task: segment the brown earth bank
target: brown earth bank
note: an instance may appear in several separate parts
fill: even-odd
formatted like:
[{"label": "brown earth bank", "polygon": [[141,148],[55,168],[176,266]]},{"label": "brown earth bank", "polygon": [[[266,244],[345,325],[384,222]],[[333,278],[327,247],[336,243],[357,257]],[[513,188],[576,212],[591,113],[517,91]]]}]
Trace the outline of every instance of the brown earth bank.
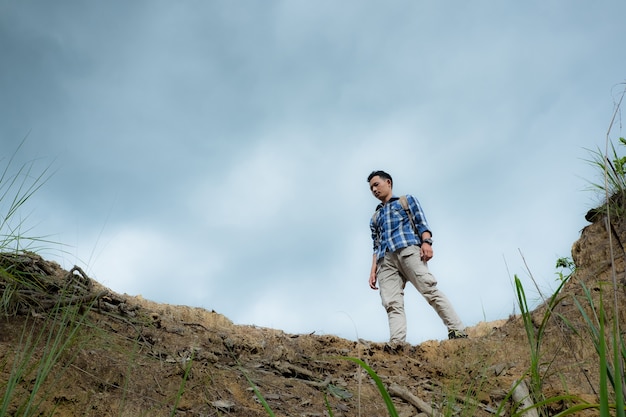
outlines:
[{"label": "brown earth bank", "polygon": [[[531,359],[528,337],[521,317],[513,316],[493,323],[481,323],[468,329],[469,339],[430,341],[393,353],[382,344],[363,340],[352,341],[330,335],[290,334],[275,329],[236,325],[218,312],[197,308],[154,303],[139,296],[119,295],[89,278],[79,267],[69,271],[32,253],[6,254],[0,254],[0,302],[6,315],[0,319],[0,388],[0,415],[83,416],[269,416],[263,400],[275,416],[389,416],[386,405],[374,379],[350,357],[361,360],[373,370],[389,394],[400,416],[451,415],[478,416],[509,415],[516,404],[509,395],[515,381],[527,380]],[[545,397],[569,394],[577,399],[554,401],[545,410],[551,416],[581,400],[597,403],[599,394],[598,357],[577,302],[586,307],[583,283],[598,304],[601,294],[606,303],[618,299],[618,323],[625,323],[623,309],[625,299],[624,264],[625,252],[619,243],[626,240],[625,222],[615,223],[612,241],[618,280],[617,291],[613,292],[609,240],[603,218],[586,227],[571,251],[576,270],[563,289],[543,335],[540,351],[542,390]],[[549,303],[545,303],[532,313],[535,330],[540,327]],[[575,415],[599,415],[594,409]]]}]

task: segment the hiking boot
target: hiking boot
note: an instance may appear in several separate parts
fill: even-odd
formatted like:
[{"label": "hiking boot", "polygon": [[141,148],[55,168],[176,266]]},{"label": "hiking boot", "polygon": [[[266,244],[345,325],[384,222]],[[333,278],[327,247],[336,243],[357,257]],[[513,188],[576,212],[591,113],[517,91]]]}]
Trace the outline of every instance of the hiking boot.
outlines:
[{"label": "hiking boot", "polygon": [[451,329],[448,333],[448,338],[451,339],[459,339],[468,338],[468,335],[462,330],[458,330]]},{"label": "hiking boot", "polygon": [[405,347],[410,345],[408,343],[399,341],[391,341],[393,342],[388,342],[384,345],[383,349],[386,353],[395,354],[399,354],[404,353]]}]

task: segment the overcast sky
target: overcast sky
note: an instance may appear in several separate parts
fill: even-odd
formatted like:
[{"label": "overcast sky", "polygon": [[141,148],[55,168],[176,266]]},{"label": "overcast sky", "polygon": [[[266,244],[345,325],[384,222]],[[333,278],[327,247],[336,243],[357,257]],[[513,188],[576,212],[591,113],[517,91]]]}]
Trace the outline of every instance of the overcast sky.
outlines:
[{"label": "overcast sky", "polygon": [[[599,201],[587,188],[599,176],[586,161],[589,149],[604,148],[606,133],[626,76],[626,2],[620,1],[350,1],[0,1],[0,135],[3,166],[26,136],[15,165],[36,160],[35,172],[50,166],[55,173],[24,207],[32,235],[51,237],[43,255],[69,269],[76,264],[109,289],[165,303],[196,306],[220,312],[236,323],[270,327],[292,333],[333,334],[350,339],[388,340],[388,324],[378,293],[367,286],[372,250],[368,224],[377,203],[368,190],[367,175],[378,168],[393,174],[395,194],[414,194],[421,202],[433,232],[435,256],[429,267],[467,325],[504,318],[517,311],[512,279],[519,274],[533,299],[538,299],[523,260],[542,289],[556,288],[556,259],[567,256],[585,224],[584,213]],[[447,338],[446,328],[413,287],[407,288],[408,342]]]}]

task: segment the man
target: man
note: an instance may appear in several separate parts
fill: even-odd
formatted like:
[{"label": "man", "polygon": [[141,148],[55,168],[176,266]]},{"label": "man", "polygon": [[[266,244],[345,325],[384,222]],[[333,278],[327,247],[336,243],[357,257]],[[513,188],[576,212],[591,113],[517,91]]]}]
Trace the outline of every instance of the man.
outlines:
[{"label": "man", "polygon": [[466,338],[465,327],[443,292],[438,289],[436,279],[429,271],[427,263],[433,256],[432,235],[421,207],[415,196],[407,195],[408,211],[404,209],[399,198],[393,195],[392,189],[393,183],[392,177],[384,171],[374,171],[367,177],[371,192],[380,202],[370,223],[374,251],[369,281],[370,288],[377,290],[379,284],[382,303],[387,312],[390,329],[390,346],[395,350],[406,345],[406,320],[404,306],[404,288],[407,281],[413,284],[435,310],[448,329],[449,339]]}]

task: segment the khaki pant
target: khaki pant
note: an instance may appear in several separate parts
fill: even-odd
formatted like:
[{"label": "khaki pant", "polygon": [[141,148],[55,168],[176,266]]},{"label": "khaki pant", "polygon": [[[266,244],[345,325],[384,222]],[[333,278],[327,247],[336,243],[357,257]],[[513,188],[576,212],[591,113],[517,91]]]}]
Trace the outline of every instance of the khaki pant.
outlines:
[{"label": "khaki pant", "polygon": [[421,249],[417,246],[410,246],[392,253],[388,252],[379,263],[376,272],[382,303],[387,312],[389,321],[391,342],[404,342],[406,338],[406,320],[404,306],[404,289],[407,281],[411,282],[427,301],[433,307],[449,330],[463,330],[464,326],[445,294],[437,288],[437,281],[421,258]]}]

